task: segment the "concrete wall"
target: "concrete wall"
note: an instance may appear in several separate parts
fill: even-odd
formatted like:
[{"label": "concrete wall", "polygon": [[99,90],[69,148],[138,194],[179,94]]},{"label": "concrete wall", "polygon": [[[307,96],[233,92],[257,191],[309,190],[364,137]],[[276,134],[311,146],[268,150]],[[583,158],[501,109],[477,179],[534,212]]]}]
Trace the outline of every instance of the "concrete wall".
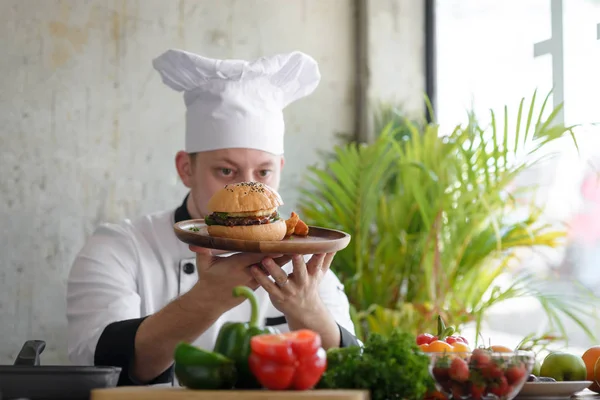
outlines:
[{"label": "concrete wall", "polygon": [[391,102],[402,108],[409,115],[421,114],[424,110],[425,76],[425,42],[423,34],[425,28],[424,24],[425,10],[422,0],[368,0],[367,14],[369,27],[368,32],[368,47],[370,78],[369,99],[374,106],[379,101]]},{"label": "concrete wall", "polygon": [[[353,1],[347,0],[285,0],[255,0],[235,1],[187,0],[175,1],[153,0],[110,1],[94,0],[5,0],[0,3],[0,183],[2,197],[0,211],[0,364],[12,363],[25,339],[44,339],[47,343],[43,363],[66,363],[65,281],[74,256],[94,227],[101,221],[113,221],[179,205],[185,193],[174,168],[174,153],[183,146],[184,112],[182,96],[165,87],[151,65],[151,59],[172,46],[216,57],[250,58],[296,48],[312,55],[319,61],[324,80],[311,99],[294,104],[287,111],[287,164],[281,190],[290,210],[297,197],[296,188],[307,165],[318,161],[317,150],[329,150],[334,142],[334,133],[353,131],[354,93]],[[387,96],[398,92],[408,99],[421,96],[421,30],[414,21],[422,16],[412,0],[378,1],[374,2],[373,55],[374,98],[379,90]],[[403,70],[399,80],[396,66]]]}]

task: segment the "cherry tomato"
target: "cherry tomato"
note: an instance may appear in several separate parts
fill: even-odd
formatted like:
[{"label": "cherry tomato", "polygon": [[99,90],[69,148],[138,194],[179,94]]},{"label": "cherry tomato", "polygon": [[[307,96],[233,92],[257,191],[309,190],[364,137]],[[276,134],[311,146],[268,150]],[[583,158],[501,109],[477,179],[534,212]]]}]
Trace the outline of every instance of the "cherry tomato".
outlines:
[{"label": "cherry tomato", "polygon": [[428,333],[426,333],[418,335],[416,339],[417,345],[426,344],[428,344],[435,340],[435,337],[432,335]]},{"label": "cherry tomato", "polygon": [[449,336],[444,340],[449,344],[453,344],[460,340],[458,338],[454,336]]}]

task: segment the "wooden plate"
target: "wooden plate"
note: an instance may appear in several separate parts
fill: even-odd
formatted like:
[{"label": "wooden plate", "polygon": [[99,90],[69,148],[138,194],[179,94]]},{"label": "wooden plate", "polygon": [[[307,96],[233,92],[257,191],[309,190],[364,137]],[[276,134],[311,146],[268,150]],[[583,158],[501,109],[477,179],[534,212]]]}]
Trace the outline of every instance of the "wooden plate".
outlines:
[{"label": "wooden plate", "polygon": [[[179,240],[187,244],[201,247],[228,251],[278,254],[315,254],[335,252],[342,250],[349,244],[351,236],[345,232],[313,226],[309,226],[309,235],[305,237],[293,235],[280,241],[250,241],[213,237],[209,235],[204,220],[188,220],[179,222],[174,225],[174,231]],[[189,229],[197,227],[197,231]]]}]

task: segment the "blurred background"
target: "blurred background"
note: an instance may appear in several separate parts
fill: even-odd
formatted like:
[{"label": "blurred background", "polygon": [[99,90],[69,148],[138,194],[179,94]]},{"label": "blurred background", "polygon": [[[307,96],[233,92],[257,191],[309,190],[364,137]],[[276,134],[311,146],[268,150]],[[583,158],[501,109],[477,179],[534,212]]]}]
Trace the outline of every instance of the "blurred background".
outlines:
[{"label": "blurred background", "polygon": [[[302,50],[318,60],[323,79],[313,96],[286,108],[286,164],[281,187],[286,213],[307,200],[305,190],[326,199],[327,188],[310,188],[307,175],[312,167],[326,169],[335,147],[356,143],[375,144],[386,122],[405,127],[404,121],[424,121],[416,130],[423,134],[435,121],[440,139],[469,121],[469,112],[487,118],[492,107],[502,122],[505,104],[513,125],[498,134],[511,143],[518,139],[514,126],[520,100],[526,97],[522,122],[535,89],[539,106],[551,89],[545,116],[562,103],[551,124],[574,126],[579,152],[568,134],[550,142],[535,154],[554,153],[552,160],[526,169],[500,191],[516,187],[536,187],[502,218],[517,221],[532,211],[524,206],[534,199],[546,222],[562,230],[562,242],[540,249],[520,246],[519,261],[496,277],[467,308],[453,315],[452,301],[462,304],[458,293],[454,301],[443,294],[394,301],[356,298],[351,283],[362,277],[349,255],[339,256],[348,268],[340,272],[356,310],[355,321],[367,334],[387,324],[417,330],[430,328],[403,315],[407,303],[426,314],[444,311],[446,319],[462,328],[465,335],[475,339],[481,330],[484,337],[514,347],[526,334],[542,334],[557,327],[544,310],[544,298],[530,293],[484,307],[477,307],[495,286],[507,288],[524,269],[546,280],[547,294],[559,287],[561,295],[582,290],[563,287],[567,281],[584,284],[591,294],[584,300],[572,300],[583,307],[577,321],[563,313],[563,334],[567,332],[571,349],[585,348],[596,342],[589,333],[600,334],[600,326],[593,314],[599,303],[595,295],[600,282],[600,188],[597,184],[600,150],[597,124],[600,120],[600,0],[523,0],[516,2],[485,0],[183,0],[5,0],[0,3],[0,223],[0,364],[11,364],[26,339],[45,339],[44,364],[66,363],[65,284],[72,260],[88,235],[101,222],[133,218],[149,212],[178,207],[186,193],[174,167],[174,154],[183,147],[184,111],[182,95],[163,86],[150,61],[168,48],[179,48],[211,57],[250,59],[279,52]],[[384,266],[391,275],[404,261],[392,253],[385,260],[368,258],[374,272]],[[305,211],[315,223],[342,228],[324,208]],[[479,262],[468,279],[483,275],[499,256],[491,253]],[[390,319],[372,311],[373,304],[397,315]],[[432,267],[413,263],[413,277]],[[479,325],[465,314],[479,315],[472,310],[485,311]],[[431,101],[435,116],[427,115],[426,97]],[[390,231],[397,236],[406,231],[398,225]],[[444,278],[427,275],[434,283]]]}]

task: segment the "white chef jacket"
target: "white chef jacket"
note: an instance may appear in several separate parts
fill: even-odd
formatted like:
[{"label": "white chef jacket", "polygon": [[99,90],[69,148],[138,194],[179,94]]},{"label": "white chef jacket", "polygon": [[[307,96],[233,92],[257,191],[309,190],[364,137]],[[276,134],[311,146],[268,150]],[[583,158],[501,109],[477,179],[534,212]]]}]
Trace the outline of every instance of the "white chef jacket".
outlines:
[{"label": "white chef jacket", "polygon": [[[173,229],[175,211],[166,211],[145,216],[134,221],[126,220],[117,224],[103,224],[97,228],[76,257],[68,278],[67,305],[68,333],[68,353],[71,362],[77,365],[94,365],[96,347],[105,327],[114,322],[141,318],[156,312],[180,295],[186,292],[200,279],[195,264],[195,253],[175,236]],[[330,269],[324,276],[320,286],[320,296],[339,326],[354,335],[354,327],[349,314],[349,303],[342,284]],[[226,312],[192,344],[201,348],[212,350],[221,326],[227,321],[248,321],[250,317],[250,303],[246,301]],[[278,318],[284,323],[276,327],[282,331],[287,331],[288,327],[280,312],[273,306],[266,291],[262,287],[255,291],[259,306],[261,323],[263,327],[267,318]],[[282,267],[289,273],[293,268],[291,262]]]}]

